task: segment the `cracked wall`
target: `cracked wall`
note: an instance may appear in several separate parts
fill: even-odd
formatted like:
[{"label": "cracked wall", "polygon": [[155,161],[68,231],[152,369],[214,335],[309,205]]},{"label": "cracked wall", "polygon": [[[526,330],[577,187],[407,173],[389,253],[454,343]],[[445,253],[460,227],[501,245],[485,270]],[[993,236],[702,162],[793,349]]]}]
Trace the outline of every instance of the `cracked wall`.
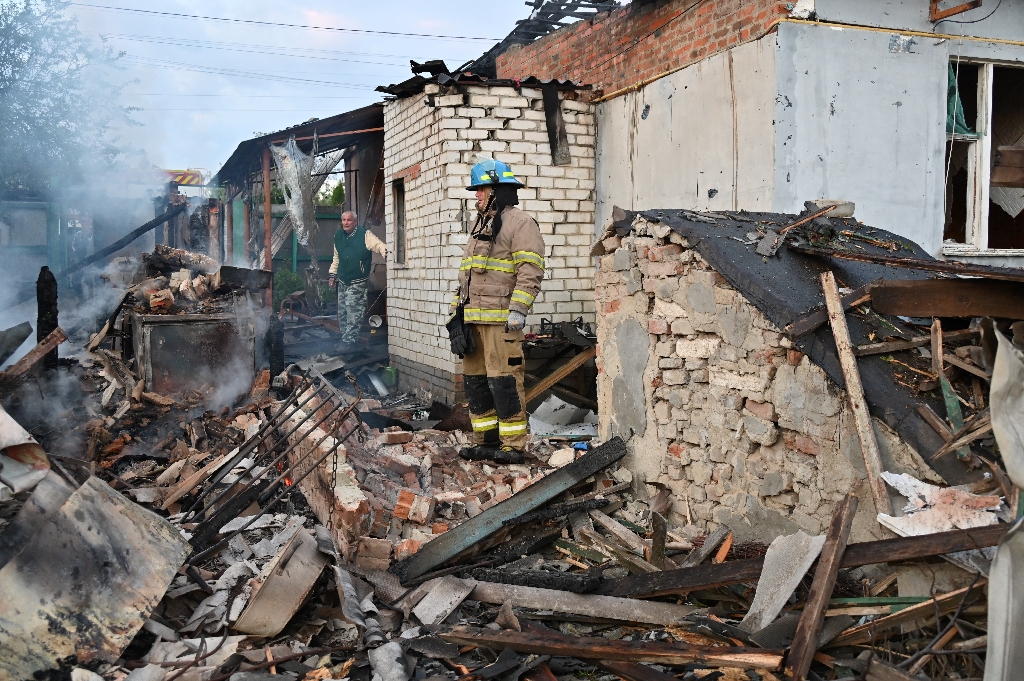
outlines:
[{"label": "cracked wall", "polygon": [[[881,538],[853,419],[844,394],[768,319],[667,226],[637,219],[631,236],[604,240],[609,254],[602,257],[594,285],[598,314],[600,428],[602,437],[620,435],[629,440],[628,466],[648,480],[665,483],[673,490],[672,522],[704,531],[726,522],[740,538],[766,540],[801,529],[813,533],[825,532],[836,503],[852,490],[861,500],[854,526],[853,542]],[[924,461],[883,423],[873,420],[885,469],[939,482]]]}]

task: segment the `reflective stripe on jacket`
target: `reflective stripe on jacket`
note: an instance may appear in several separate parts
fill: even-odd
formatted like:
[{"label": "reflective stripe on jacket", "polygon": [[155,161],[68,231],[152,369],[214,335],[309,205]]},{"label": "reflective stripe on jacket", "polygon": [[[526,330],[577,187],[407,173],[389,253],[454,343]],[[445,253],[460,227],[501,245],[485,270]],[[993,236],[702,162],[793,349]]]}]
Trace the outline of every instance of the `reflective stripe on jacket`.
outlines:
[{"label": "reflective stripe on jacket", "polygon": [[502,214],[502,227],[496,239],[491,240],[491,226],[486,228],[479,234],[468,239],[460,266],[459,285],[451,304],[452,312],[461,299],[463,303],[466,323],[491,324],[505,324],[511,309],[527,315],[540,289],[544,270],[544,242],[536,221],[525,212],[513,206],[506,208]]}]

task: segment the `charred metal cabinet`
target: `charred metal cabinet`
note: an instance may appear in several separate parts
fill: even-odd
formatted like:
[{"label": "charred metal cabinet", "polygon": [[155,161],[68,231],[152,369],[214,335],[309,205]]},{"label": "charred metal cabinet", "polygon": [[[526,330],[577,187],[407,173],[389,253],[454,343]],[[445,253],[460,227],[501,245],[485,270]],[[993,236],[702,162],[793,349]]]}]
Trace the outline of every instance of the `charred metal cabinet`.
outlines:
[{"label": "charred metal cabinet", "polygon": [[133,347],[138,369],[145,373],[145,390],[165,394],[172,394],[209,385],[219,389],[235,385],[248,389],[252,384],[259,359],[263,356],[263,334],[256,332],[256,319],[252,317],[240,317],[229,313],[209,314],[149,315],[130,313]]}]

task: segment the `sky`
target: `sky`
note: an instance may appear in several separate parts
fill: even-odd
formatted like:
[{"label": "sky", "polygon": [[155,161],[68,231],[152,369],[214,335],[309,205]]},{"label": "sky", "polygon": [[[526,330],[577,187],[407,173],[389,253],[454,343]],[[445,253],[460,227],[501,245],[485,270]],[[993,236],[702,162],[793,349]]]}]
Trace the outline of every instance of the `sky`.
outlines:
[{"label": "sky", "polygon": [[78,17],[80,30],[124,54],[121,60],[127,85],[120,104],[142,108],[132,116],[141,126],[125,131],[125,138],[145,151],[152,164],[165,169],[201,168],[215,173],[241,141],[315,118],[324,118],[382,100],[375,86],[400,82],[412,76],[408,60],[444,59],[451,69],[479,56],[514,28],[516,20],[526,18],[531,10],[522,0],[494,0],[485,3],[462,0],[374,0],[315,3],[305,1],[231,0],[222,1],[172,0],[156,3],[133,0],[88,0],[72,3],[68,10]]}]

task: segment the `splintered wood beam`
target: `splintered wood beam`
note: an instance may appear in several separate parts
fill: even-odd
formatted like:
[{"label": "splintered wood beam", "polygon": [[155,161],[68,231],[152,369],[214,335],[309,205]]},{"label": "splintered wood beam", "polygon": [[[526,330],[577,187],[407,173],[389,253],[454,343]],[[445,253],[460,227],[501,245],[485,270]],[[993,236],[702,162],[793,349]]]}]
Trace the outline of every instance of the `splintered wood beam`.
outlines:
[{"label": "splintered wood beam", "polygon": [[[854,353],[857,357],[896,352],[922,347],[931,344],[931,335],[926,336],[919,336],[906,340],[889,341],[859,345],[854,348]],[[975,338],[980,335],[980,331],[967,329],[945,333],[944,337],[947,342],[956,342]]]},{"label": "splintered wood beam", "polygon": [[553,386],[558,383],[570,374],[588,361],[596,356],[596,347],[584,349],[565,364],[557,369],[526,390],[526,402],[529,403]]},{"label": "splintered wood beam", "polygon": [[[666,673],[658,671],[650,667],[632,662],[602,660],[594,662],[599,668],[619,676],[627,681],[679,681],[676,677]],[[531,620],[520,618],[522,630],[534,634],[556,639],[572,641],[573,638],[557,630],[551,629]],[[537,681],[552,681],[550,678]]]},{"label": "splintered wood beam", "polygon": [[[821,309],[807,314],[789,325],[783,330],[793,338],[799,338],[812,332],[828,322],[827,310]],[[841,298],[844,311],[873,299],[873,288],[883,280],[876,280],[858,288]]]},{"label": "splintered wood beam", "polygon": [[[984,548],[997,545],[1010,526],[1004,523],[985,527],[951,531],[911,537],[904,537],[852,544],[848,546],[842,558],[841,568],[852,568],[865,565],[914,560],[967,550]],[[630,576],[614,581],[609,595],[634,598],[645,598],[686,593],[697,590],[758,581],[763,565],[763,557],[703,565],[696,568],[682,568],[643,575]]]},{"label": "splintered wood beam", "polygon": [[893,511],[884,480],[881,475],[882,471],[881,459],[861,381],[856,359],[852,351],[849,332],[834,275],[830,270],[821,274],[821,280],[829,317],[846,385],[846,389],[854,417],[870,488],[876,512],[892,515]]},{"label": "splintered wood beam", "polygon": [[1007,281],[1024,282],[1024,269],[967,264],[951,261],[943,261],[882,255],[814,247],[814,246],[792,244],[788,250],[826,258],[831,257],[856,261],[882,264],[893,267],[955,274]]},{"label": "splintered wood beam", "polygon": [[649,562],[660,570],[664,570],[666,558],[665,552],[666,548],[667,528],[667,521],[662,515],[652,512],[651,516],[652,530],[652,542],[649,553]]},{"label": "splintered wood beam", "polygon": [[808,598],[796,630],[787,660],[786,671],[793,681],[805,681],[816,651],[819,632],[824,621],[830,598],[847,544],[858,504],[858,498],[848,493],[837,507],[833,515],[826,541],[819,558]]},{"label": "splintered wood beam", "polygon": [[988,582],[982,578],[973,587],[967,587],[947,593],[916,605],[911,606],[892,614],[848,630],[830,642],[827,647],[840,647],[864,643],[876,638],[880,634],[896,626],[919,619],[926,619],[956,610],[962,598],[966,596],[969,590],[975,596],[984,596],[983,586]]},{"label": "splintered wood beam", "polygon": [[915,317],[957,317],[968,318],[989,316],[1024,320],[1024,284],[977,279],[925,279],[921,280],[883,280],[872,291],[872,310],[881,314]]},{"label": "splintered wood beam", "polygon": [[702,646],[678,643],[610,640],[600,637],[573,637],[569,640],[513,630],[498,631],[470,627],[458,626],[436,634],[444,641],[500,650],[509,647],[516,651],[533,654],[572,657],[584,660],[602,660],[677,665],[698,663],[705,666],[777,670],[782,664],[782,651],[754,648],[717,646]]},{"label": "splintered wood beam", "polygon": [[729,527],[723,524],[718,527],[709,535],[705,539],[703,544],[698,548],[693,549],[687,556],[680,565],[681,568],[689,568],[698,566],[706,560],[732,533]]},{"label": "splintered wood beam", "polygon": [[62,328],[57,327],[24,356],[4,372],[0,372],[0,376],[9,379],[16,379],[25,373],[68,338]]}]

